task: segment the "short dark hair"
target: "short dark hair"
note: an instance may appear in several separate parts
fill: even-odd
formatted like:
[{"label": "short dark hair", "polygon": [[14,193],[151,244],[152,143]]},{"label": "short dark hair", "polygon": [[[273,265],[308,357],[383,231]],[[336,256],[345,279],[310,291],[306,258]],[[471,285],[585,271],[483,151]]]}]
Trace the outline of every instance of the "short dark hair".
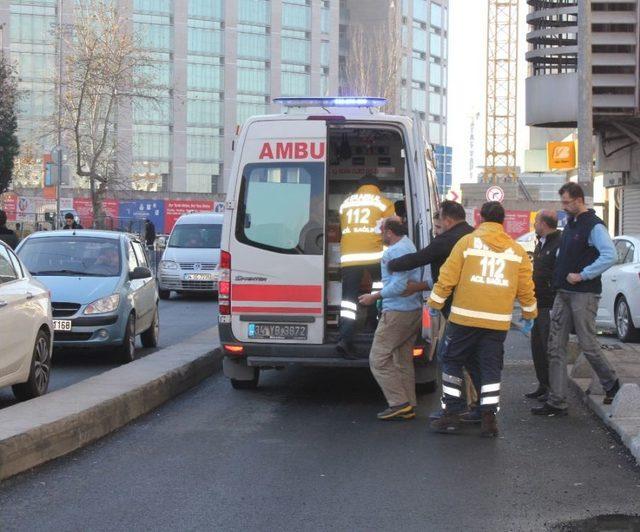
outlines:
[{"label": "short dark hair", "polygon": [[585,197],[583,189],[580,185],[574,182],[567,182],[559,189],[558,193],[561,197],[565,192],[573,199],[581,198],[583,201]]},{"label": "short dark hair", "polygon": [[390,230],[394,235],[399,236],[403,236],[408,234],[408,231],[406,225],[394,219],[386,219],[384,222],[384,230]]},{"label": "short dark hair", "polygon": [[556,229],[558,224],[558,222],[557,217],[553,216],[543,211],[539,213],[539,217],[542,222],[543,222],[552,229]]},{"label": "short dark hair", "polygon": [[5,211],[4,210],[0,210],[0,226],[2,226],[6,224],[7,220],[7,216]]},{"label": "short dark hair", "polygon": [[501,224],[504,222],[505,216],[505,212],[504,208],[500,202],[495,201],[491,201],[483,204],[481,208],[480,214],[484,222],[493,222]]},{"label": "short dark hair", "polygon": [[463,206],[459,203],[451,200],[443,200],[440,205],[440,210],[442,217],[446,217],[457,221],[466,219],[466,213]]},{"label": "short dark hair", "polygon": [[69,212],[67,212],[64,217],[66,219],[74,219],[74,217],[73,213]]}]

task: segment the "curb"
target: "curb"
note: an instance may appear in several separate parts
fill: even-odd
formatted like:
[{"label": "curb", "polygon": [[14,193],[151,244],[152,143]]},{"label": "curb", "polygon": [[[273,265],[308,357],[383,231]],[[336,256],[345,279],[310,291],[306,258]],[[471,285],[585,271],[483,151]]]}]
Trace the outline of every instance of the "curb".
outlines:
[{"label": "curb", "polygon": [[623,383],[612,404],[608,405],[603,404],[604,395],[600,383],[582,355],[574,365],[568,367],[569,382],[579,394],[584,402],[604,423],[608,427],[617,433],[623,444],[627,447],[640,466],[640,386],[635,383]]},{"label": "curb", "polygon": [[79,449],[120,428],[194,386],[220,369],[222,357],[216,326],[185,341],[160,350],[143,358],[35,399],[0,410],[0,480],[7,478]]}]

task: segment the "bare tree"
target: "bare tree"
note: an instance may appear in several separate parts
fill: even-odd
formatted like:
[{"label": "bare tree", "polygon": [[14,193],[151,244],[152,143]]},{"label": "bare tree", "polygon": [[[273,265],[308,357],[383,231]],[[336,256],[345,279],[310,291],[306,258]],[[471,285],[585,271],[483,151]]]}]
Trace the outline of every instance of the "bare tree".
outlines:
[{"label": "bare tree", "polygon": [[395,112],[398,106],[398,75],[402,61],[403,51],[400,18],[400,13],[395,1],[391,2],[386,17],[375,24],[355,24],[351,26],[349,37],[349,49],[345,66],[345,77],[350,95],[359,95],[378,96],[387,98],[388,102],[386,109],[390,112]]},{"label": "bare tree", "polygon": [[104,215],[102,205],[107,192],[131,177],[118,175],[118,153],[117,122],[118,110],[125,106],[132,107],[138,99],[155,99],[155,93],[150,72],[153,67],[153,59],[143,49],[131,30],[129,22],[121,16],[115,3],[93,0],[85,0],[76,6],[76,14],[72,32],[63,33],[66,46],[62,104],[62,128],[65,140],[72,150],[73,164],[76,175],[87,180],[90,187],[95,219],[100,219]]}]

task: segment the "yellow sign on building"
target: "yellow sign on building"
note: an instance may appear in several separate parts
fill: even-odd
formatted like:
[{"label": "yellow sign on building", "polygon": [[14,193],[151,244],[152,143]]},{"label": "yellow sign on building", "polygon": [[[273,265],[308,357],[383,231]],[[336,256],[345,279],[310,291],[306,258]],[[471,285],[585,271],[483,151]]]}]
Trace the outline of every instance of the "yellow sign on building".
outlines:
[{"label": "yellow sign on building", "polygon": [[576,145],[574,141],[570,141],[566,142],[547,142],[547,157],[548,167],[550,170],[571,169],[576,168]]}]

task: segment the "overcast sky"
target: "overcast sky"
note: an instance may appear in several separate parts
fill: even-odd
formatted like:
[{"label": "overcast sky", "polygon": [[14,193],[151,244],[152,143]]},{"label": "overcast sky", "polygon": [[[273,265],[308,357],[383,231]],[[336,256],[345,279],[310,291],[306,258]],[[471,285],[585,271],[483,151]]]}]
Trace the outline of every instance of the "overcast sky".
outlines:
[{"label": "overcast sky", "polygon": [[[488,0],[450,0],[448,98],[448,137],[447,142],[453,149],[453,183],[469,182],[469,143],[471,117],[476,113],[481,113],[475,131],[475,167],[484,165],[485,137],[485,103]],[[528,146],[529,137],[528,129],[525,125],[525,104],[524,81],[528,70],[524,57],[526,50],[526,4],[522,1],[520,5],[519,46],[518,123],[517,140],[518,156],[517,165],[524,166],[524,151]],[[476,167],[473,173],[474,180],[479,171]]]}]

